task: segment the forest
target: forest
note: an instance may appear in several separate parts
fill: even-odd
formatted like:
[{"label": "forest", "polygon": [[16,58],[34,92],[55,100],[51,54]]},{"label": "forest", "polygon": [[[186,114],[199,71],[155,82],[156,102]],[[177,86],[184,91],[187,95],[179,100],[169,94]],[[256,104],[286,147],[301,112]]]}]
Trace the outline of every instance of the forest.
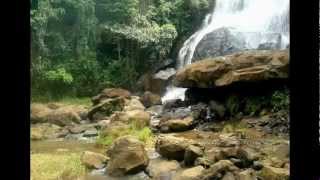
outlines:
[{"label": "forest", "polygon": [[104,88],[109,87],[121,87],[132,90],[140,76],[146,72],[151,70],[156,64],[169,58],[175,58],[179,49],[184,41],[200,26],[204,17],[214,5],[214,1],[210,0],[121,0],[117,1],[107,0],[41,0],[32,4],[31,15],[31,75],[32,99],[50,98],[55,99],[65,96],[81,97],[86,96],[92,96]]}]

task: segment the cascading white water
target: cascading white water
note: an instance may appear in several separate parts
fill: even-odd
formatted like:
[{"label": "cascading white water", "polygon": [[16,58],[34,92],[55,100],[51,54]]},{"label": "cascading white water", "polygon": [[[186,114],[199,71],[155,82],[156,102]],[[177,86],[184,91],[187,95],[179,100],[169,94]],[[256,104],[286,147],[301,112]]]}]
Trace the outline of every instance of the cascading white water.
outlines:
[{"label": "cascading white water", "polygon": [[197,46],[204,36],[216,29],[224,27],[228,27],[235,34],[239,33],[243,34],[248,49],[256,49],[259,44],[272,41],[268,37],[268,35],[276,33],[281,34],[281,43],[283,49],[289,42],[289,0],[216,0],[215,8],[211,13],[207,15],[203,23],[202,27],[187,40],[185,42],[178,55],[178,68],[181,68],[188,64],[192,64],[192,59]]},{"label": "cascading white water", "polygon": [[[289,43],[289,0],[216,0],[214,10],[206,16],[200,29],[191,36],[190,38],[185,41],[183,46],[180,50],[177,60],[177,68],[180,69],[187,65],[192,63],[192,59],[197,46],[204,37],[209,33],[219,28],[226,27],[235,35],[241,34],[246,44],[245,45],[247,49],[256,49],[260,44],[268,42],[274,42],[274,40],[269,36],[276,33],[281,35],[281,49],[285,48]],[[170,86],[163,98],[163,101],[180,98],[180,99],[184,99],[185,88],[177,88]]]}]

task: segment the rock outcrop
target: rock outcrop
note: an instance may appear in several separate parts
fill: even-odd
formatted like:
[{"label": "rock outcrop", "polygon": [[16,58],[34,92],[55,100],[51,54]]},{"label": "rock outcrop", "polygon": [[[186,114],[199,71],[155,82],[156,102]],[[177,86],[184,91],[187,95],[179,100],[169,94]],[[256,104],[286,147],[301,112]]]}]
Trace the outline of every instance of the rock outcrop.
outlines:
[{"label": "rock outcrop", "polygon": [[254,82],[275,79],[285,79],[288,77],[289,61],[289,54],[288,50],[268,51],[260,51],[254,50],[252,51],[247,51],[225,56],[218,57],[204,60],[193,63],[178,71],[174,79],[174,84],[179,87],[190,88],[210,88],[226,86],[239,82]]}]

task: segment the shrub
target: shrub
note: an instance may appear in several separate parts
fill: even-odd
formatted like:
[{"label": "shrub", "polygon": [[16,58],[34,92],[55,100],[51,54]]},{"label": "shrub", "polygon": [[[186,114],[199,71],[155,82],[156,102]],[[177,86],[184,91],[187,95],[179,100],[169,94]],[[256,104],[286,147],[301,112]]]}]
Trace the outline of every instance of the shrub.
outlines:
[{"label": "shrub", "polygon": [[289,111],[289,92],[286,88],[286,90],[280,91],[279,90],[274,92],[271,97],[271,101],[270,101],[272,109],[273,112],[277,112],[282,110]]}]

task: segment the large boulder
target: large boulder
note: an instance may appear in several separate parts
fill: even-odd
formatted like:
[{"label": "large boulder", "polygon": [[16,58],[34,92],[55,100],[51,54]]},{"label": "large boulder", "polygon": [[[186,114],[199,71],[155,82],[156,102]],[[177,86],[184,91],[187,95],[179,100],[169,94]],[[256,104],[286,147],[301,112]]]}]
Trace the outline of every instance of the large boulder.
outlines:
[{"label": "large boulder", "polygon": [[251,50],[253,51],[247,51],[225,56],[218,57],[204,60],[193,63],[178,71],[174,79],[174,84],[179,87],[190,88],[210,88],[226,86],[239,82],[255,82],[274,79],[285,79],[288,77],[289,61],[289,50],[265,51]]},{"label": "large boulder", "polygon": [[131,94],[130,92],[124,89],[118,88],[107,88],[102,91],[101,92],[101,93],[96,96],[92,97],[92,103],[95,105],[99,104],[100,102],[106,99],[112,98],[116,98],[120,97],[125,98],[129,98]]},{"label": "large boulder", "polygon": [[188,130],[192,129],[193,123],[193,118],[191,117],[185,117],[187,118],[179,119],[172,119],[164,121],[160,121],[160,131],[165,132],[179,132]]},{"label": "large boulder", "polygon": [[210,57],[213,57],[226,55],[241,51],[245,49],[245,43],[244,39],[240,38],[238,38],[242,36],[237,36],[230,31],[230,29],[226,28],[223,27],[215,30],[205,36],[197,46],[193,57],[193,61],[195,61]]},{"label": "large boulder", "polygon": [[110,116],[113,112],[118,111],[122,111],[125,105],[125,99],[121,97],[116,97],[118,98],[112,98],[106,99],[102,101],[98,104],[90,108],[88,112],[88,118],[91,120],[98,120],[105,117],[106,116]]},{"label": "large boulder", "polygon": [[60,132],[62,131],[62,128],[56,125],[47,123],[38,123],[40,124],[31,125],[30,132],[30,136],[31,140],[40,140],[49,139],[53,139],[58,137]]},{"label": "large boulder", "polygon": [[138,127],[138,128],[142,128],[149,125],[150,123],[150,117],[151,119],[150,113],[142,110],[134,110],[130,111],[118,112],[115,113],[110,117],[111,123],[116,122],[121,122],[127,124],[132,124]]},{"label": "large boulder", "polygon": [[83,152],[80,158],[83,165],[84,164],[87,168],[92,169],[99,169],[103,168],[108,160],[109,159],[105,156],[101,154],[89,151],[84,151],[86,152]]},{"label": "large boulder", "polygon": [[[213,31],[209,33],[205,36],[203,38],[197,46],[194,54],[192,60],[193,62],[199,60],[211,57],[223,56],[242,51],[250,49],[270,50],[281,49],[281,34],[277,33],[264,33],[262,36],[261,32],[240,32],[227,27],[223,27]],[[250,41],[250,39],[254,39],[257,41]]]},{"label": "large boulder", "polygon": [[210,168],[204,170],[202,175],[200,179],[214,179],[221,176],[221,173],[228,172],[228,171],[232,172],[236,172],[239,171],[239,167],[238,169],[231,161],[227,160],[221,160],[210,166]]},{"label": "large boulder", "polygon": [[125,102],[124,111],[139,110],[145,110],[145,106],[143,105],[139,99],[139,97],[131,96],[131,98],[130,99],[126,99]]},{"label": "large boulder", "polygon": [[147,166],[149,162],[149,157],[148,159],[147,153],[142,142],[133,137],[127,136],[126,136],[116,139],[108,150],[107,153],[110,158],[110,160],[108,163],[107,169],[107,173],[112,176],[123,176],[127,174],[134,174],[144,170]]},{"label": "large boulder", "polygon": [[161,174],[169,172],[174,172],[181,168],[180,167],[179,163],[177,161],[173,160],[170,161],[159,158],[151,160],[150,161],[148,167],[147,166],[146,170],[151,177],[156,178],[160,176]]},{"label": "large boulder", "polygon": [[139,79],[137,87],[138,86],[142,86],[141,90],[145,91],[149,91],[153,93],[157,94],[161,96],[166,92],[166,88],[170,83],[176,71],[174,68],[166,68],[168,69],[161,70],[155,73],[148,73],[144,75]]},{"label": "large boulder", "polygon": [[49,113],[51,113],[52,109],[48,108],[46,105],[42,104],[32,103],[30,109],[30,119],[31,123],[42,123],[47,122],[48,119],[47,118]]},{"label": "large boulder", "polygon": [[171,135],[167,135],[163,136],[159,136],[156,142],[155,148],[156,146],[156,151],[163,157],[170,159],[179,160],[177,161],[182,161],[184,158],[185,151],[189,144],[191,144],[191,142],[184,138],[176,137],[175,137]]},{"label": "large boulder", "polygon": [[47,122],[50,123],[55,124],[61,126],[65,126],[75,124],[75,123],[78,124],[80,123],[81,118],[78,113],[74,111],[75,110],[71,108],[67,108],[61,107],[61,108],[54,110],[47,114]]}]

